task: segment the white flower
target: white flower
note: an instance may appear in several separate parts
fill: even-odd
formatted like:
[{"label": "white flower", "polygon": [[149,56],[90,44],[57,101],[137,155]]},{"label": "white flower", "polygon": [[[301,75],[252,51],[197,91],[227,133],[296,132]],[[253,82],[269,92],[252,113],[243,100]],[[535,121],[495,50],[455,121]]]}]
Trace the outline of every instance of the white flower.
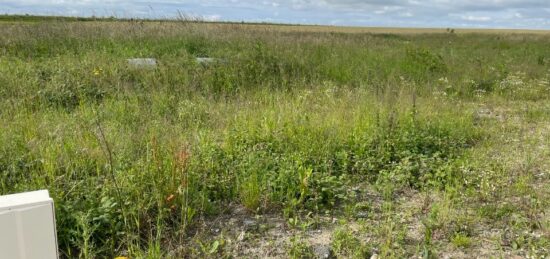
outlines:
[{"label": "white flower", "polygon": [[517,75],[510,75],[504,79],[499,83],[499,87],[502,89],[515,88],[520,87],[525,85],[525,83],[520,76],[521,74],[518,73]]},{"label": "white flower", "polygon": [[447,77],[443,77],[438,79],[439,83],[445,84],[445,85],[449,83],[448,79]]}]

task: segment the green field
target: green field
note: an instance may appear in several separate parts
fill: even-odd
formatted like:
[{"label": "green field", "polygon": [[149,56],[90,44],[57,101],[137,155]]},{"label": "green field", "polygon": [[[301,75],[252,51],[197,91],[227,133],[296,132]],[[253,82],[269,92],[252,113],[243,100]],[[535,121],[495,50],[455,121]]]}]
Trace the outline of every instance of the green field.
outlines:
[{"label": "green field", "polygon": [[[0,195],[47,188],[55,200],[59,247],[62,258],[183,258],[314,258],[327,251],[336,258],[414,258],[542,258],[550,256],[550,33],[539,31],[507,31],[383,29],[202,23],[183,21],[101,21],[1,17],[0,30]],[[157,67],[143,68],[128,65],[128,58],[156,58]],[[218,61],[201,65],[196,57],[213,57]]]}]

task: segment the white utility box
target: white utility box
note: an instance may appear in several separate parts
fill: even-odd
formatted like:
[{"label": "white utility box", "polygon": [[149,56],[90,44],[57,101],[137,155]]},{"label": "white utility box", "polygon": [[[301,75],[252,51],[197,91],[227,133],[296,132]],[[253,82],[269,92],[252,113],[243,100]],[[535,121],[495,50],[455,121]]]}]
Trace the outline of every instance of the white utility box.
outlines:
[{"label": "white utility box", "polygon": [[55,225],[54,203],[47,190],[38,191],[16,194],[0,196],[0,259],[53,259],[58,258],[56,230]]}]

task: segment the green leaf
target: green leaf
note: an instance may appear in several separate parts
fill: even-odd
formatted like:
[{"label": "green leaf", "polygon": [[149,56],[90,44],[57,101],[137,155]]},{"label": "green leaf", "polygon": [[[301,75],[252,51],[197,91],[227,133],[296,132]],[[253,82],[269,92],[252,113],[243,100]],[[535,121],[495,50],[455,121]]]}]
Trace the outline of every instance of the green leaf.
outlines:
[{"label": "green leaf", "polygon": [[210,248],[209,254],[212,254],[217,252],[219,247],[219,243],[220,245],[219,241],[216,240],[212,245],[211,250]]}]

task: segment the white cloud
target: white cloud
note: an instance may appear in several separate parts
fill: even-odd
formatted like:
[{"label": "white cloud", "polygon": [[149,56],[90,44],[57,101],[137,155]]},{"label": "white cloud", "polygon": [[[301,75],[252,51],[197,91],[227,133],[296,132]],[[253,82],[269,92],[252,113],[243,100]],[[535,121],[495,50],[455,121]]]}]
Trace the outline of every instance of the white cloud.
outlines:
[{"label": "white cloud", "polygon": [[335,21],[339,24],[345,25],[451,27],[464,25],[471,26],[533,28],[543,28],[550,29],[550,0],[261,0],[161,0],[157,1],[137,0],[0,0],[0,13],[21,13],[67,15],[94,15],[140,17],[175,17],[178,11],[190,14],[196,14],[211,20],[260,21],[268,21],[290,23],[298,23],[305,22],[319,24],[331,24]]},{"label": "white cloud", "polygon": [[468,16],[463,16],[461,17],[462,19],[467,21],[482,22],[486,22],[491,20],[491,17],[485,16],[480,16],[466,15]]},{"label": "white cloud", "polygon": [[217,21],[221,20],[221,18],[222,16],[218,14],[213,14],[215,15],[206,15],[202,16],[202,19],[206,21]]}]

